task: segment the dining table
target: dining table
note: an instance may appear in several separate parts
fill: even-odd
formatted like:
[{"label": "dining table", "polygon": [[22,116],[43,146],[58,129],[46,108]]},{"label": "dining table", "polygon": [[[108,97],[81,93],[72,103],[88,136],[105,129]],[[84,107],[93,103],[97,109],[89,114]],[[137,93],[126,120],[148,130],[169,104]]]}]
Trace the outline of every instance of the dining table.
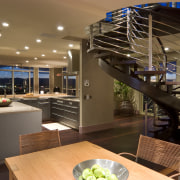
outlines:
[{"label": "dining table", "polygon": [[22,155],[15,156],[13,157],[9,157],[5,159],[5,163],[8,168],[9,172],[9,180],[76,180],[73,176],[73,168],[78,164],[83,161],[93,159],[106,159],[118,162],[126,168],[129,172],[128,180],[167,180],[172,179],[153,170],[128,159],[108,150],[100,146],[87,141],[80,142],[53,148],[39,151]]}]

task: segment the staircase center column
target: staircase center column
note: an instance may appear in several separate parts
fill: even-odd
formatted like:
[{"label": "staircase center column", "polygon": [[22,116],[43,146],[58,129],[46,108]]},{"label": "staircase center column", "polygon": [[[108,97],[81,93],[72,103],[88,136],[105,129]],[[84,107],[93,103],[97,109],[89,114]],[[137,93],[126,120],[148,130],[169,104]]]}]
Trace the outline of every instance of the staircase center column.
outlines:
[{"label": "staircase center column", "polygon": [[148,48],[149,54],[149,71],[153,70],[152,69],[152,16],[153,15],[149,14],[149,50]]}]

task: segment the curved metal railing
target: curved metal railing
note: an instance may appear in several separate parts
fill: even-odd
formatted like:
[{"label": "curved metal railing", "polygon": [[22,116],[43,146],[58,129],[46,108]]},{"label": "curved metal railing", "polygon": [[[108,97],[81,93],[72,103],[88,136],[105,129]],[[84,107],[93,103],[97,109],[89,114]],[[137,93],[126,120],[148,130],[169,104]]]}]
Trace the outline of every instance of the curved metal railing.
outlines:
[{"label": "curved metal railing", "polygon": [[[113,11],[109,17],[89,26],[88,32],[90,36],[90,48],[96,48],[109,51],[129,58],[135,60],[139,63],[145,68],[148,64],[149,50],[149,20],[148,15],[151,14],[152,16],[152,24],[156,24],[152,28],[152,66],[156,69],[160,69],[167,70],[167,65],[171,63],[174,58],[168,58],[168,54],[169,52],[165,50],[165,47],[172,44],[177,47],[180,47],[179,38],[180,40],[180,28],[167,23],[165,20],[161,21],[156,18],[154,19],[153,17],[158,15],[163,19],[168,19],[177,23],[180,23],[178,19],[153,11],[153,7],[140,8],[134,7],[129,7]],[[180,50],[175,48],[173,50],[171,47],[170,52],[176,53],[178,55],[180,54]],[[175,73],[179,76],[180,74],[168,69],[168,72]],[[175,60],[179,61],[178,58]],[[176,39],[176,41],[173,40]]]}]

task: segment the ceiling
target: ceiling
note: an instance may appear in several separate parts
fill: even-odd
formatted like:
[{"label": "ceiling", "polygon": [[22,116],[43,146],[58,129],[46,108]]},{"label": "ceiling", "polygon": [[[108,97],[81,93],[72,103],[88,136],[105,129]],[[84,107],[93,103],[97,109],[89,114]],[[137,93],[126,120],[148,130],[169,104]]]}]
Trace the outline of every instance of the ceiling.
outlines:
[{"label": "ceiling", "polygon": [[[2,36],[0,38],[0,65],[17,65],[21,66],[44,67],[60,67],[67,66],[67,58],[65,58],[69,49],[80,49],[80,39],[87,38],[85,31],[85,27],[105,17],[106,12],[132,5],[159,2],[158,0],[148,1],[150,0],[108,0],[58,0],[1,0],[0,11],[0,32]],[[58,24],[64,27],[64,31],[58,31],[57,28]],[[9,23],[9,27],[3,27],[1,22],[5,22]],[[41,43],[36,42],[37,38],[42,39]],[[25,46],[29,46],[28,50],[23,49]],[[73,44],[73,47],[69,47],[69,44]],[[58,51],[55,53],[51,52],[54,50]],[[17,50],[21,54],[16,54]],[[45,53],[44,57],[40,56]],[[165,0],[162,2],[169,2]],[[34,59],[36,56],[37,60]]]}]

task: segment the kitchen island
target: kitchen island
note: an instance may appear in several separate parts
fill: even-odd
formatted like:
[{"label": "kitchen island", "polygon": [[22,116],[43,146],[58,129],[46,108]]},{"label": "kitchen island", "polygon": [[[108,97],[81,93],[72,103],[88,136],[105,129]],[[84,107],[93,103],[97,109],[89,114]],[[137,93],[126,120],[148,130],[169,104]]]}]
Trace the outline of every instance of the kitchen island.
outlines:
[{"label": "kitchen island", "polygon": [[21,134],[25,134],[37,132],[41,131],[42,115],[42,110],[19,102],[13,102],[7,107],[0,107],[0,161],[1,163],[4,159],[4,158],[12,156],[19,155],[19,135]]},{"label": "kitchen island", "polygon": [[45,122],[50,120],[56,122],[58,122],[65,125],[75,129],[79,130],[80,114],[80,99],[79,97],[61,94],[47,94],[49,95],[44,95],[26,96],[16,97],[16,99],[12,99],[17,101],[30,106],[38,108],[42,110],[42,121]]}]

